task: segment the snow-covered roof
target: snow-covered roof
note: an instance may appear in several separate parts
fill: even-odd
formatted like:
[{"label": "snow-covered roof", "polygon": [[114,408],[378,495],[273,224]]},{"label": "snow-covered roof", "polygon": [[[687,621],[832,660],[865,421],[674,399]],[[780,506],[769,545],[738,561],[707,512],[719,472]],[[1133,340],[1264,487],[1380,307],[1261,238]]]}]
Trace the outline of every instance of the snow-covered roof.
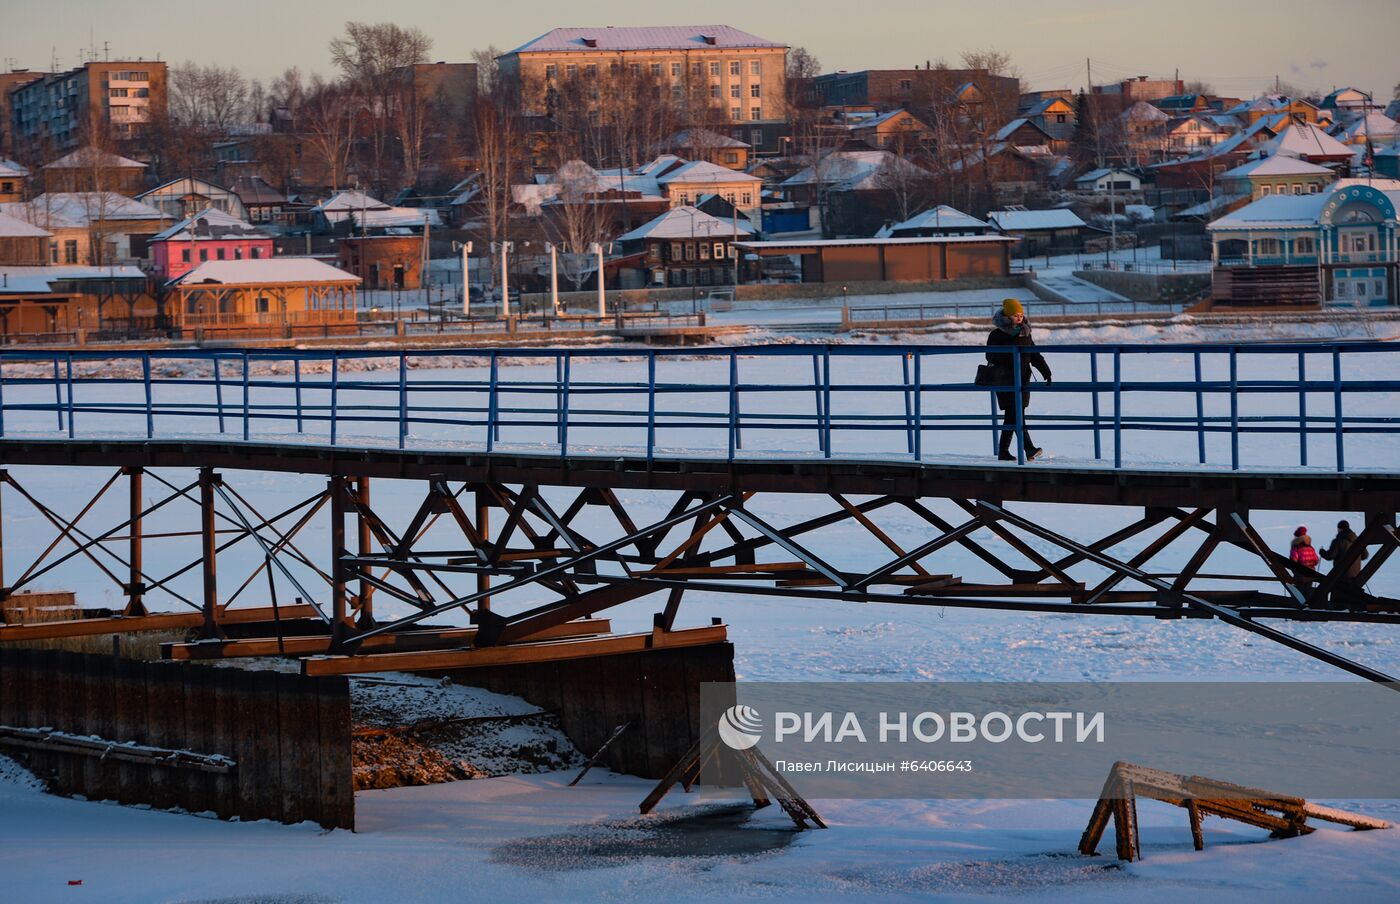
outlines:
[{"label": "snow-covered roof", "polygon": [[760,249],[767,248],[850,247],[859,246],[973,243],[1004,242],[1015,242],[1013,237],[995,235],[973,236],[892,237],[879,237],[850,239],[770,240],[738,242],[739,247]]},{"label": "snow-covered roof", "polygon": [[1086,225],[1082,219],[1072,211],[1067,209],[1053,209],[1049,210],[1006,210],[989,212],[988,219],[1003,231],[1027,231],[1051,229],[1078,228]]},{"label": "snow-covered roof", "polygon": [[346,218],[352,211],[388,209],[389,205],[362,192],[354,190],[337,191],[324,201],[312,208],[312,212],[322,214],[327,220],[334,223]]},{"label": "snow-covered roof", "polygon": [[938,205],[915,215],[907,220],[888,227],[889,233],[920,229],[990,229],[990,224],[986,222],[947,205]]},{"label": "snow-covered roof", "polygon": [[236,177],[231,183],[230,190],[239,197],[245,206],[256,205],[277,205],[287,203],[287,198],[261,177],[256,175]]},{"label": "snow-covered roof", "polygon": [[356,228],[422,227],[425,223],[430,226],[440,227],[442,223],[437,210],[429,208],[388,207],[380,209],[352,210],[349,215]]},{"label": "snow-covered roof", "polygon": [[1122,113],[1119,118],[1125,121],[1140,122],[1165,122],[1171,117],[1157,107],[1145,101],[1137,101]]},{"label": "snow-covered roof", "polygon": [[29,176],[29,170],[17,162],[6,158],[0,157],[0,177],[7,178],[23,178]]},{"label": "snow-covered roof", "polygon": [[995,141],[1008,141],[1017,130],[1028,125],[1038,131],[1045,132],[1040,126],[1027,117],[1020,117],[1009,122],[999,130],[993,137]]},{"label": "snow-covered roof", "polygon": [[50,237],[51,233],[31,223],[0,211],[0,238],[37,238]]},{"label": "snow-covered roof", "polygon": [[750,144],[712,130],[700,128],[695,128],[682,131],[675,135],[667,142],[666,146],[685,149],[750,148]]},{"label": "snow-covered roof", "polygon": [[180,285],[193,285],[207,283],[238,285],[259,284],[297,284],[327,282],[361,282],[359,277],[319,260],[307,257],[276,257],[278,258],[211,261],[203,263],[176,281]]},{"label": "snow-covered roof", "polygon": [[154,236],[151,241],[225,240],[270,237],[257,227],[232,215],[214,208],[208,208],[185,219]]},{"label": "snow-covered roof", "polygon": [[89,146],[84,146],[46,165],[44,169],[81,169],[95,166],[109,168],[134,168],[145,169],[147,164]]},{"label": "snow-covered roof", "polygon": [[749,235],[752,231],[747,225],[730,220],[720,219],[694,207],[683,206],[670,209],[647,223],[617,238],[618,242],[646,239],[726,238],[736,234]]},{"label": "snow-covered roof", "polygon": [[1289,195],[1277,194],[1263,197],[1208,224],[1208,230],[1274,227],[1305,226],[1316,224],[1330,193],[1319,192],[1312,194]]},{"label": "snow-covered roof", "polygon": [[112,192],[75,192],[71,193],[45,193],[27,202],[13,202],[0,204],[0,211],[50,230],[58,228],[85,228],[93,221],[107,222],[126,220],[163,220],[167,218],[163,212],[152,206]]},{"label": "snow-covered roof", "polygon": [[1360,117],[1346,128],[1342,134],[1342,140],[1348,143],[1358,143],[1370,140],[1374,143],[1387,142],[1400,134],[1400,123],[1379,112],[1373,112]]},{"label": "snow-covered roof", "polygon": [[680,25],[676,26],[613,27],[566,27],[556,28],[514,49],[505,55],[522,53],[576,51],[584,52],[701,49],[712,47],[717,49],[738,48],[780,48],[786,45],[758,37],[727,25]]},{"label": "snow-covered roof", "polygon": [[1267,154],[1296,157],[1313,156],[1351,156],[1352,150],[1316,126],[1310,123],[1293,122],[1266,145],[1264,149]]},{"label": "snow-covered roof", "polygon": [[837,191],[867,190],[879,187],[878,173],[883,169],[908,177],[920,177],[928,175],[924,170],[888,151],[871,149],[839,151],[833,152],[820,159],[817,163],[806,167],[779,185],[792,187],[815,184],[828,184]]},{"label": "snow-covered roof", "polygon": [[762,181],[757,177],[706,161],[692,161],[665,173],[656,179],[658,184],[667,185],[674,183],[685,184],[709,184],[747,182],[758,183]]},{"label": "snow-covered roof", "polygon": [[1245,163],[1221,174],[1221,178],[1246,178],[1254,176],[1281,176],[1330,174],[1332,171],[1322,166],[1300,159],[1284,156],[1269,156]]},{"label": "snow-covered roof", "polygon": [[54,291],[52,283],[62,281],[107,280],[113,279],[145,281],[146,275],[138,267],[126,265],[106,265],[98,267],[83,265],[49,265],[45,266],[0,266],[0,294],[21,294],[48,293]]},{"label": "snow-covered roof", "polygon": [[636,174],[640,175],[651,176],[687,162],[685,158],[669,153],[660,155],[637,168]]},{"label": "snow-covered roof", "polygon": [[908,111],[901,108],[874,115],[850,122],[846,127],[850,130],[862,130],[872,128],[876,128],[901,116],[907,116],[915,122],[919,121]]},{"label": "snow-covered roof", "polygon": [[1174,215],[1178,218],[1191,218],[1208,216],[1249,198],[1249,193],[1228,193],[1212,197],[1205,201],[1182,210]]},{"label": "snow-covered roof", "polygon": [[1105,167],[1091,170],[1087,172],[1075,179],[1075,183],[1091,183],[1111,174],[1119,174],[1131,176],[1134,178],[1138,178],[1135,174],[1119,168],[1109,168]]}]

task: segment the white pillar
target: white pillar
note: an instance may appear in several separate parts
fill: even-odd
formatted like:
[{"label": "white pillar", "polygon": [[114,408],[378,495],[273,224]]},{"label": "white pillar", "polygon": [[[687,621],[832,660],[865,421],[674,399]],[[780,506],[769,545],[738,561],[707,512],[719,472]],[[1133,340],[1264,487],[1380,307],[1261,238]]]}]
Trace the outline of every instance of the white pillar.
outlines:
[{"label": "white pillar", "polygon": [[501,282],[502,290],[502,301],[501,316],[506,318],[510,317],[509,287],[509,281],[507,253],[510,247],[511,243],[507,242],[501,242],[501,260],[502,278]]},{"label": "white pillar", "polygon": [[597,281],[598,309],[598,315],[601,319],[606,316],[604,275],[604,250],[601,243],[594,243],[592,249],[596,251],[598,258]]},{"label": "white pillar", "polygon": [[548,246],[550,254],[551,274],[551,297],[553,310],[556,315],[559,313],[560,304],[559,300],[557,276],[557,248],[553,243],[549,243]]},{"label": "white pillar", "polygon": [[470,313],[469,286],[470,265],[469,261],[469,257],[472,245],[469,241],[462,246],[462,268],[463,290],[463,309],[464,317],[469,317]]}]

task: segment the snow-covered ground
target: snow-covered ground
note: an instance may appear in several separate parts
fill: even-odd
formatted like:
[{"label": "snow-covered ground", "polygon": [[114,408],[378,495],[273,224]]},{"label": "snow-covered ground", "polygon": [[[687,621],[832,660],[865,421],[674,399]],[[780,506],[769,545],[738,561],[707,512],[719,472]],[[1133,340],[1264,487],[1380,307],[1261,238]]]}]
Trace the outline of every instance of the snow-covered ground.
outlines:
[{"label": "snow-covered ground", "polygon": [[[1349,833],[1327,828],[1303,838],[1265,842],[1263,831],[1207,820],[1205,852],[1193,852],[1184,812],[1148,802],[1140,805],[1146,860],[1131,864],[1073,854],[1091,806],[1087,801],[815,801],[833,829],[793,835],[776,807],[739,826],[724,811],[707,816],[704,831],[685,818],[724,799],[707,792],[671,794],[654,817],[635,818],[650,783],[595,770],[577,788],[564,788],[572,772],[494,778],[357,794],[359,833],[261,823],[248,825],[42,796],[0,761],[0,900],[271,904],[467,900],[730,900],[735,898],[964,901],[1001,897],[1041,901],[1400,901],[1400,831]],[[716,615],[728,623],[740,678],[756,680],[1351,680],[1318,662],[1217,623],[973,611],[930,606],[856,605],[688,593],[680,623],[703,624]],[[1282,338],[1334,338],[1335,324],[1209,327],[1187,318],[1168,325],[1039,330],[1039,343],[1152,340],[1257,342]],[[1400,671],[1400,635],[1387,625],[1290,624],[1289,632],[1393,674]],[[835,363],[838,412],[896,405],[878,385],[900,382],[900,356]],[[28,466],[10,471],[36,497],[73,516],[109,474]],[[228,484],[267,513],[317,492],[324,481],[288,475],[227,472]],[[1081,540],[1092,540],[1135,518],[1137,512],[1041,505],[1020,510]],[[840,526],[810,535],[810,547],[838,567],[869,567],[890,557],[873,537]],[[6,499],[6,557],[27,564],[53,537],[52,525],[17,500]],[[99,570],[79,557],[45,578],[44,587],[75,589],[84,605],[112,605],[121,597]],[[1282,546],[1301,522],[1325,543],[1332,525],[1315,512],[1258,512],[1252,520],[1269,542]],[[422,486],[385,480],[374,483],[373,505],[391,525],[403,525],[422,499]],[[1195,439],[1131,438],[1125,457],[1134,464],[1194,461]],[[809,360],[741,358],[742,379],[767,385],[810,380]],[[829,510],[830,499],[757,496],[752,509],[782,525]],[[1346,449],[1352,466],[1394,470],[1399,449],[1391,436],[1351,436]],[[145,569],[161,576],[200,556],[197,537],[149,541]],[[576,380],[642,379],[643,361],[620,354],[574,362]],[[926,455],[986,463],[989,438],[929,432]],[[1253,437],[1245,445],[1250,467],[1296,465],[1297,438]],[[426,446],[479,448],[482,437],[449,425],[422,425],[411,439]],[[1089,436],[1046,433],[1058,464],[1093,465]],[[905,549],[927,538],[927,528],[912,518],[880,512],[875,521]],[[979,342],[987,329],[981,322],[879,342]],[[986,565],[959,547],[939,552],[939,567],[974,582],[986,576]],[[260,553],[244,544],[220,555],[219,572],[235,582],[261,562]],[[663,517],[670,498],[625,491],[619,494],[637,522]],[[1296,355],[1248,358],[1240,377],[1292,376]],[[664,447],[691,452],[723,446],[706,432],[676,430],[659,438]],[[1400,357],[1378,355],[1347,363],[1348,373],[1395,380]],[[620,632],[649,628],[652,600],[606,612]],[[7,413],[6,429],[57,436],[52,414]],[[482,378],[485,372],[429,360],[413,381]],[[754,431],[745,441],[770,449],[809,449],[810,436]],[[114,492],[88,514],[84,526],[120,524],[127,501]],[[674,379],[724,379],[727,360],[695,358]],[[553,379],[553,365],[505,361],[502,380]],[[1340,805],[1400,822],[1400,801],[1338,801]],[[296,538],[303,550],[325,549],[330,529],[322,516]],[[580,426],[570,444],[596,455],[617,443]],[[1347,411],[1394,415],[1394,398],[1357,396]],[[1035,397],[1037,413],[1076,413],[1079,403],[1046,392]],[[1400,596],[1400,570],[1390,564],[1372,580],[1373,592]],[[551,431],[521,431],[503,436],[506,447],[541,448]],[[500,612],[546,600],[543,591],[523,590],[494,601]],[[929,358],[925,379],[961,374],[968,361]],[[157,435],[210,432],[212,417],[185,424],[161,421]],[[1236,572],[1249,557],[1227,548],[1211,559],[1211,571]],[[1183,541],[1152,562],[1162,572],[1182,564],[1193,550]],[[623,413],[636,405],[622,395],[590,397],[587,407]],[[589,508],[580,530],[608,536],[607,511]],[[903,449],[898,430],[882,445],[837,449],[850,456]],[[1084,379],[1083,364],[1052,358],[1058,380]],[[780,410],[793,393],[759,394],[752,410]],[[1152,359],[1168,376],[1190,366],[1189,354]],[[164,400],[207,401],[170,382],[157,388]],[[383,370],[355,370],[355,380],[397,380],[387,358]],[[440,523],[422,544],[447,549],[451,531]],[[114,384],[91,398],[129,399],[132,388]],[[254,439],[283,435],[286,425],[255,424]],[[1318,439],[1312,463],[1330,466],[1330,443]],[[423,706],[442,706],[435,691],[408,689]],[[195,596],[199,578],[193,572],[172,589]],[[149,477],[144,488],[151,503],[170,492]],[[671,404],[699,409],[713,402],[678,397]],[[984,543],[1004,556],[1016,553],[990,535]],[[1309,374],[1331,374],[1322,359],[1309,362]],[[382,615],[407,612],[381,596]],[[469,400],[445,393],[439,404],[459,407]],[[564,504],[571,494],[547,489],[550,501]],[[1085,580],[1103,573],[1094,566],[1078,566]],[[80,413],[78,433],[98,424]],[[343,428],[382,441],[363,425]],[[145,435],[141,419],[120,429]],[[299,572],[314,594],[324,587]],[[1322,397],[1309,410],[1330,411]],[[1161,410],[1180,404],[1162,395]],[[228,437],[242,431],[231,416]]]}]

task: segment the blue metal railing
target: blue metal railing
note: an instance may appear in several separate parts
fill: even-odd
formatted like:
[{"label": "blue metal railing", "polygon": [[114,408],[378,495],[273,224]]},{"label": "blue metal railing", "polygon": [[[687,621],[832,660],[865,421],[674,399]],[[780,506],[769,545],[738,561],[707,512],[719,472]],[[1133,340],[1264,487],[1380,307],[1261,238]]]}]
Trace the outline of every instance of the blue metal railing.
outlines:
[{"label": "blue metal railing", "polygon": [[[1296,466],[1344,472],[1348,439],[1361,446],[1370,470],[1400,470],[1400,346],[1372,342],[1212,345],[1075,345],[1041,347],[1056,376],[1054,383],[1021,386],[1021,348],[1005,349],[1015,362],[1009,386],[977,387],[971,379],[987,348],[981,346],[790,345],[652,350],[525,348],[426,350],[170,350],[121,353],[29,350],[0,352],[0,438],[238,438],[340,446],[531,451],[547,454],[644,454],[647,460],[680,456],[864,458],[929,461],[986,454],[983,437],[1005,430],[995,393],[1035,392],[1032,408],[1011,407],[1017,459],[1025,461],[1024,428],[1054,433],[1063,455],[1105,461],[1104,434],[1111,433],[1113,466]],[[1328,379],[1308,379],[1308,358],[1326,361]]]}]

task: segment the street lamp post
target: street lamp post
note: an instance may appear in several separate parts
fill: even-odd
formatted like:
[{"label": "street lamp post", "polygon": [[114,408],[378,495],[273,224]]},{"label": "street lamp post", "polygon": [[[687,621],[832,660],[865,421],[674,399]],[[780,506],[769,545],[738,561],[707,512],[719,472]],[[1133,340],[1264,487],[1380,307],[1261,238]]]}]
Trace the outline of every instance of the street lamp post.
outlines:
[{"label": "street lamp post", "polygon": [[559,299],[557,275],[557,247],[553,242],[549,242],[545,244],[550,256],[551,277],[550,281],[552,309],[555,316],[559,315]]},{"label": "street lamp post", "polygon": [[470,315],[469,283],[470,269],[469,255],[473,248],[472,241],[461,243],[453,242],[454,248],[460,248],[462,255],[463,304],[464,318],[469,319]]},{"label": "street lamp post", "polygon": [[603,319],[606,315],[605,299],[604,264],[604,248],[601,243],[594,242],[589,249],[598,255],[597,280],[598,316]]}]

